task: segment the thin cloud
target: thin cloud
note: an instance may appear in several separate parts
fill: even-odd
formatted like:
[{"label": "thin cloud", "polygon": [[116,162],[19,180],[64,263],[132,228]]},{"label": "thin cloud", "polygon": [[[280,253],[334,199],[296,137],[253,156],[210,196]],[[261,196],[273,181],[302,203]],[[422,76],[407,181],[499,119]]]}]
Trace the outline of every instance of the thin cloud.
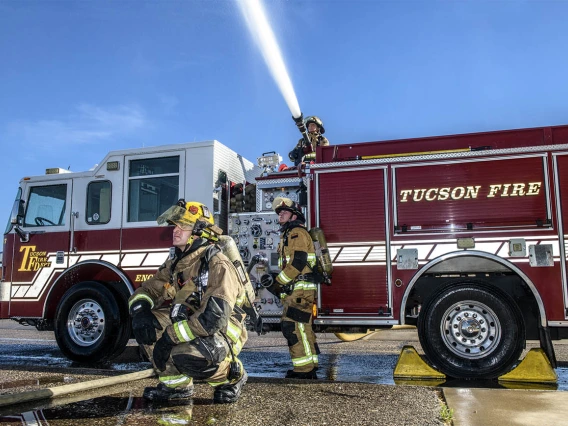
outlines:
[{"label": "thin cloud", "polygon": [[89,104],[81,104],[70,114],[66,117],[58,119],[45,119],[34,121],[19,121],[8,124],[7,133],[9,142],[23,144],[28,147],[47,148],[81,144],[82,145],[102,142],[132,134],[148,125],[144,112],[140,107],[131,105],[123,105],[105,108]]},{"label": "thin cloud", "polygon": [[164,113],[166,114],[170,114],[174,112],[179,103],[179,99],[175,96],[164,94],[158,96]]}]

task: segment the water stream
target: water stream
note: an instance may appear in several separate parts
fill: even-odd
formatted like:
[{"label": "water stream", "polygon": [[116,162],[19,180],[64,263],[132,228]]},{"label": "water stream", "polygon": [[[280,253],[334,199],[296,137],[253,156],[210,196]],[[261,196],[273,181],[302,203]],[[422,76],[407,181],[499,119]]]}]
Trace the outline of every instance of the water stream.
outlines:
[{"label": "water stream", "polygon": [[297,98],[290,78],[288,73],[278,44],[275,36],[269,23],[263,6],[261,0],[238,0],[238,4],[250,32],[254,40],[261,52],[269,70],[288,106],[293,117],[296,118],[300,116],[301,112]]}]

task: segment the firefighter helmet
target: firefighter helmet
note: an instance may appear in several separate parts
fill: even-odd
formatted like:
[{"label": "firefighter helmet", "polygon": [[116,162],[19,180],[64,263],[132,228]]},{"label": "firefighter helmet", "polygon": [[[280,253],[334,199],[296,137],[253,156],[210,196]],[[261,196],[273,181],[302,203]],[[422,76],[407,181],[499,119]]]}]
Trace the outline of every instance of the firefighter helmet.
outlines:
[{"label": "firefighter helmet", "polygon": [[[216,228],[212,214],[204,204],[197,202],[187,202],[183,199],[179,199],[177,204],[171,207],[158,217],[157,221],[159,225],[176,225],[185,230],[191,230],[193,234],[200,233],[207,228]],[[211,229],[216,233],[218,233],[215,229]]]},{"label": "firefighter helmet", "polygon": [[305,122],[306,126],[309,126],[310,123],[314,123],[319,127],[320,133],[320,134],[324,135],[325,131],[322,120],[319,117],[315,116],[310,116],[309,118],[308,116]]},{"label": "firefighter helmet", "polygon": [[278,214],[283,210],[288,211],[297,216],[297,219],[304,223],[306,221],[304,216],[299,205],[293,201],[287,198],[282,197],[278,197],[274,200],[273,205],[274,211]]}]

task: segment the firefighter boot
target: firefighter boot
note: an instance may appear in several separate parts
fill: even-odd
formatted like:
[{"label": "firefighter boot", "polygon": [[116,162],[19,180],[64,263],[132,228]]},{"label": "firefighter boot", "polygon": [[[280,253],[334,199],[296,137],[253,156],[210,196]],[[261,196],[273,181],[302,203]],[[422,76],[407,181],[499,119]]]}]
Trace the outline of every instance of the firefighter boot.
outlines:
[{"label": "firefighter boot", "polygon": [[233,403],[237,401],[241,393],[242,388],[246,382],[248,378],[247,372],[243,368],[243,372],[239,380],[233,384],[227,384],[221,385],[216,387],[214,393],[214,403]]},{"label": "firefighter boot", "polygon": [[190,398],[194,393],[194,387],[192,383],[188,385],[175,388],[169,388],[165,385],[163,383],[159,383],[157,387],[147,387],[144,389],[143,396],[146,400],[155,401],[173,401],[177,400]]},{"label": "firefighter boot", "polygon": [[286,374],[285,378],[300,379],[311,379],[315,380],[317,379],[316,368],[313,368],[311,371],[307,372],[296,372],[293,370],[288,370]]}]

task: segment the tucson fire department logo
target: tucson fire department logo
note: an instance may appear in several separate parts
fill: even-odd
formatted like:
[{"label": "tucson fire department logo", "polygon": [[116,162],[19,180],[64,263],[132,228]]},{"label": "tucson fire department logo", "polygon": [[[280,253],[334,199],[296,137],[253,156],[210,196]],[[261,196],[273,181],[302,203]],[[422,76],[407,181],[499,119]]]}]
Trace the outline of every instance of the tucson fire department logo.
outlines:
[{"label": "tucson fire department logo", "polygon": [[51,262],[48,261],[47,252],[40,252],[36,251],[36,246],[22,246],[19,251],[24,253],[21,265],[18,271],[36,271],[42,268],[51,266]]},{"label": "tucson fire department logo", "polygon": [[467,199],[477,199],[480,194],[486,198],[505,197],[512,197],[535,196],[539,194],[543,182],[531,182],[527,184],[520,183],[491,184],[488,188],[482,189],[482,185],[472,186],[465,186],[436,188],[411,189],[401,190],[399,202],[407,202],[411,200],[415,202],[426,201],[437,201]]}]

